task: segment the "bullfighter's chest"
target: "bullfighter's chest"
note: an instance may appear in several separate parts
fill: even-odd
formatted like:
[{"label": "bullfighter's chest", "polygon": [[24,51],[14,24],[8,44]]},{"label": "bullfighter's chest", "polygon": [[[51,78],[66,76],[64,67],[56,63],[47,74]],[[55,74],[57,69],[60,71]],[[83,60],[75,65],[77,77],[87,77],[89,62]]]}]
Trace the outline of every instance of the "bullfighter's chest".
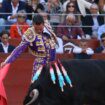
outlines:
[{"label": "bullfighter's chest", "polygon": [[29,48],[33,54],[37,56],[37,55],[41,56],[40,55],[44,57],[45,56],[47,55],[45,54],[50,54],[50,51],[53,49],[55,49],[55,41],[51,38],[47,38],[46,36],[38,35],[37,35],[34,41],[30,43]]}]

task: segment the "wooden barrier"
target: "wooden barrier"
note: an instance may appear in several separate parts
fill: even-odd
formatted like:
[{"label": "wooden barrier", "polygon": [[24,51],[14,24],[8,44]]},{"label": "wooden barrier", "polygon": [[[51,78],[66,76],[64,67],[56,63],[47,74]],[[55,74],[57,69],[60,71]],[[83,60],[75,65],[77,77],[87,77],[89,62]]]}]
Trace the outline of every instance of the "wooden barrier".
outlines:
[{"label": "wooden barrier", "polygon": [[97,54],[93,54],[92,58],[90,59],[96,59],[105,60],[105,54],[99,53]]},{"label": "wooden barrier", "polygon": [[[94,49],[97,49],[95,48],[99,47],[100,43],[99,40],[95,39],[89,39],[91,40],[86,40],[88,44],[88,46]],[[21,41],[21,39],[11,39],[9,40],[10,44],[11,44],[15,46],[17,46]],[[71,42],[77,45],[79,45],[79,44],[81,40],[75,39],[71,39],[68,41],[64,42],[64,44],[69,43],[67,42]]]},{"label": "wooden barrier", "polygon": [[[4,83],[7,95],[8,101],[8,105],[22,105],[22,104],[24,97],[25,96],[31,80],[32,67],[35,57],[34,57],[31,55],[27,53],[23,53],[14,63],[12,63],[9,71],[4,81]],[[62,59],[73,59],[73,55],[71,54],[57,54],[57,58]],[[94,54],[92,57],[92,59],[104,59],[105,61],[105,54]],[[0,52],[0,64],[3,60],[4,62],[4,59],[10,54],[1,54]]]},{"label": "wooden barrier", "polygon": [[[66,53],[62,54],[58,54],[57,53],[56,58],[67,60],[68,59],[74,59],[73,54],[71,53],[69,54]],[[19,58],[16,59],[35,59],[35,57],[28,53],[25,53],[21,54]],[[100,59],[104,60],[105,58],[105,54],[99,53],[95,54],[93,54],[92,59]],[[10,55],[8,54],[0,53],[0,61],[2,61]]]}]

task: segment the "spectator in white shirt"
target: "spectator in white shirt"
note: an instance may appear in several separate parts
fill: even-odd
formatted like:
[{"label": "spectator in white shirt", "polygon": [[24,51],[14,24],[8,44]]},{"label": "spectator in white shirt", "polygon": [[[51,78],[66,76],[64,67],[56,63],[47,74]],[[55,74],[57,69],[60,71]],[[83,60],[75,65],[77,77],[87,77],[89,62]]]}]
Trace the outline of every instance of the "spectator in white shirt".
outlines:
[{"label": "spectator in white shirt", "polygon": [[97,4],[93,3],[90,8],[90,10],[89,15],[88,15],[83,18],[82,19],[82,25],[86,27],[84,27],[82,28],[85,34],[87,34],[91,36],[91,38],[93,38],[97,39],[98,35],[98,29],[103,23],[104,25],[104,17],[100,15],[99,14],[99,8]]},{"label": "spectator in white shirt", "polygon": [[79,44],[79,47],[74,47],[73,52],[75,60],[76,59],[90,59],[93,54],[94,54],[94,50],[92,48],[88,47],[87,41],[88,40],[82,39]]}]

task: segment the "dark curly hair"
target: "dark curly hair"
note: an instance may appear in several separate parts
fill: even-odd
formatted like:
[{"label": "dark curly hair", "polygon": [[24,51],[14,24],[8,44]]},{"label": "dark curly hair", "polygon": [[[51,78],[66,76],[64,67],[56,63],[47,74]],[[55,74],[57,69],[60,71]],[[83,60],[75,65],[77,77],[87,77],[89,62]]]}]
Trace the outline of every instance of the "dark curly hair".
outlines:
[{"label": "dark curly hair", "polygon": [[40,24],[44,24],[44,20],[42,16],[38,14],[35,14],[33,18],[33,24],[39,25]]}]

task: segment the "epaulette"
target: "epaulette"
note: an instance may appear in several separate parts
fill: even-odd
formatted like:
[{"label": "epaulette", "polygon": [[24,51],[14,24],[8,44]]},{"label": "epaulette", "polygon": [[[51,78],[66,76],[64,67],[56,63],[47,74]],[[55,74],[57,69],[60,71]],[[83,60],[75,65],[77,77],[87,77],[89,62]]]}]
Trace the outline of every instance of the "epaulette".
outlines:
[{"label": "epaulette", "polygon": [[33,42],[35,40],[36,36],[34,29],[34,27],[30,27],[32,28],[28,28],[26,32],[24,34],[25,39],[29,42]]}]

